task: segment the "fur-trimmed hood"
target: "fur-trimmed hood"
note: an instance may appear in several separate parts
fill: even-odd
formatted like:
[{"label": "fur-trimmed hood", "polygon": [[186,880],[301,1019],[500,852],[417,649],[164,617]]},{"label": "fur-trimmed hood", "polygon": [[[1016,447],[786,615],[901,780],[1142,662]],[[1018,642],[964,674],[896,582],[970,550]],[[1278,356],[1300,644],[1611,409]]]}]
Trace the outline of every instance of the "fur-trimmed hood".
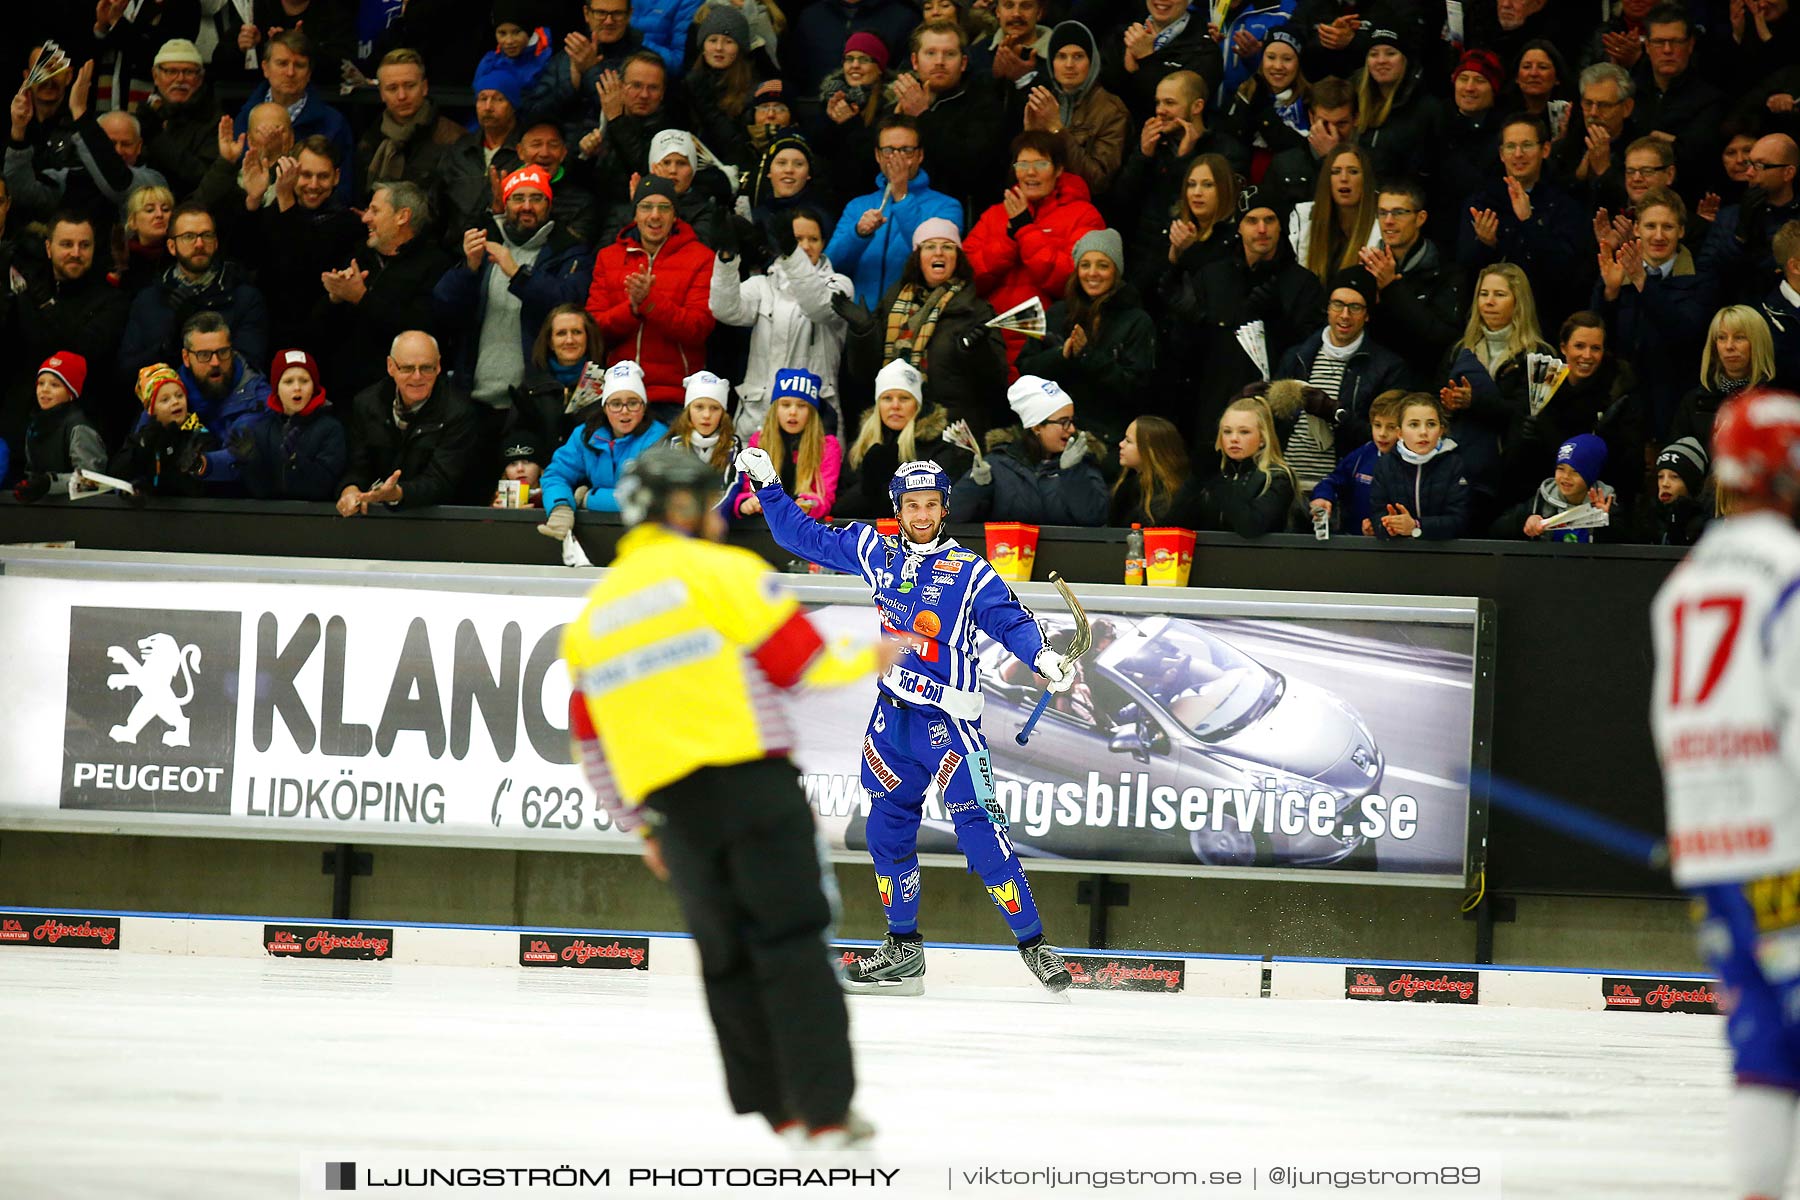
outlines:
[{"label": "fur-trimmed hood", "polygon": [[1303,380],[1291,379],[1280,379],[1269,382],[1262,391],[1262,396],[1269,405],[1272,415],[1278,422],[1291,423],[1304,411],[1308,393],[1313,393],[1322,398],[1328,406],[1335,407],[1335,403],[1320,389],[1312,387]]}]

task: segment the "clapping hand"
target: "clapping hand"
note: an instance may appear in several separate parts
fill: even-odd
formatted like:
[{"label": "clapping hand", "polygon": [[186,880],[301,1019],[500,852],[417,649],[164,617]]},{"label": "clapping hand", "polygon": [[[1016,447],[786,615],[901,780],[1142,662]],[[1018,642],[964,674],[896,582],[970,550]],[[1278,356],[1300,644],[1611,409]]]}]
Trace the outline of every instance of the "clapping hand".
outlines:
[{"label": "clapping hand", "polygon": [[1466,376],[1463,376],[1458,383],[1446,385],[1440,389],[1440,399],[1446,408],[1454,412],[1466,409],[1471,405],[1473,389]]},{"label": "clapping hand", "polygon": [[1023,119],[1023,128],[1050,131],[1055,129],[1060,119],[1060,107],[1054,95],[1044,85],[1033,86],[1029,94]]},{"label": "clapping hand", "polygon": [[637,313],[648,296],[654,281],[654,275],[648,270],[642,270],[626,278],[624,286],[632,312]]},{"label": "clapping hand", "polygon": [[1469,209],[1475,235],[1482,244],[1490,248],[1496,247],[1498,243],[1498,215],[1491,209]]},{"label": "clapping hand", "polygon": [[1088,344],[1088,339],[1084,326],[1076,324],[1062,346],[1062,354],[1065,359],[1071,359],[1079,357],[1085,350]]},{"label": "clapping hand", "polygon": [[1171,263],[1177,262],[1181,254],[1198,239],[1198,232],[1195,225],[1183,218],[1177,218],[1171,222],[1168,232],[1169,244],[1169,259]]},{"label": "clapping hand", "polygon": [[1014,186],[1006,190],[1001,199],[1009,220],[1013,220],[1029,212],[1029,205],[1018,186]]},{"label": "clapping hand", "polygon": [[1518,180],[1509,175],[1505,178],[1505,184],[1515,217],[1521,222],[1529,221],[1533,211],[1529,194]]},{"label": "clapping hand", "polygon": [[624,108],[624,88],[621,75],[617,71],[609,70],[602,73],[595,85],[601,112],[608,121],[616,120],[622,115]]},{"label": "clapping hand", "polygon": [[1381,518],[1381,523],[1391,537],[1411,537],[1414,529],[1418,527],[1418,521],[1404,505],[1388,504],[1387,514]]},{"label": "clapping hand", "polygon": [[1384,247],[1366,247],[1359,252],[1359,260],[1365,269],[1369,271],[1379,289],[1385,289],[1398,278],[1398,264],[1392,251]]},{"label": "clapping hand", "polygon": [[1316,27],[1317,36],[1322,47],[1329,50],[1339,50],[1348,47],[1353,41],[1360,27],[1360,19],[1357,13],[1348,13],[1341,16],[1330,22],[1321,22]]},{"label": "clapping hand", "polygon": [[1125,29],[1123,37],[1126,61],[1133,66],[1154,51],[1155,33],[1153,25],[1148,20],[1129,26]]}]

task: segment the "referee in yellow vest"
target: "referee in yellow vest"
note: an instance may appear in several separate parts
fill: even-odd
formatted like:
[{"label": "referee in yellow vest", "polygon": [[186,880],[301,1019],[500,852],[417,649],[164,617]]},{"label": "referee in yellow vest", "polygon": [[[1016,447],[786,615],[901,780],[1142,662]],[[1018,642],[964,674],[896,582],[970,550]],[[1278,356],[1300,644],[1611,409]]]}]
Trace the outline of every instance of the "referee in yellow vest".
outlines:
[{"label": "referee in yellow vest", "polygon": [[855,1085],[846,1009],[825,940],[834,910],[813,817],[790,754],[796,739],[780,692],[855,683],[890,666],[894,648],[880,643],[829,645],[766,562],[750,551],[721,544],[725,524],[715,511],[721,480],[690,449],[663,446],[635,459],[617,490],[622,517],[631,528],[618,543],[615,560],[564,635],[562,649],[572,677],[570,736],[591,786],[620,829],[642,834],[645,863],[674,890],[699,951],[707,1000],[723,1060],[728,1093],[736,1112],[761,1114],[781,1137],[824,1150],[866,1144],[875,1130],[850,1107]]}]

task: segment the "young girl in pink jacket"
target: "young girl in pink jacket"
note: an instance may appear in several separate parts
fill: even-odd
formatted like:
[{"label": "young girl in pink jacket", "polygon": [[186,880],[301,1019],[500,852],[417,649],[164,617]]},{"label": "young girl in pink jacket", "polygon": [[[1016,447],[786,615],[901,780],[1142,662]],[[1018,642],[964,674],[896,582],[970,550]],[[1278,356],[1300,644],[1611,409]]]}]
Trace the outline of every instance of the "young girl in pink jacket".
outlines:
[{"label": "young girl in pink jacket", "polygon": [[[782,484],[802,509],[818,520],[828,520],[835,501],[842,460],[841,445],[835,436],[825,434],[820,413],[821,379],[807,370],[789,368],[777,371],[768,414],[760,430],[750,435],[749,446],[765,448],[780,471]],[[761,513],[761,506],[747,475],[732,505],[732,512],[739,517]]]}]

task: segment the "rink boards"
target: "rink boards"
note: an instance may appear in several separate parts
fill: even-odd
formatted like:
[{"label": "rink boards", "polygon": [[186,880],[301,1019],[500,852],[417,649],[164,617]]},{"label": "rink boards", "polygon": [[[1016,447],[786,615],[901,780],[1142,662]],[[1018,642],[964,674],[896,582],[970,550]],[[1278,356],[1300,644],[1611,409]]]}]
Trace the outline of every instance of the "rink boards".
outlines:
[{"label": "rink boards", "polygon": [[[446,925],[388,925],[286,918],[0,908],[0,953],[118,953],[365,962],[376,972],[387,962],[523,970],[627,970],[674,976],[698,975],[698,956],[690,937],[666,933]],[[1708,976],[1640,971],[1215,955],[1153,950],[1096,951],[1066,949],[1078,991],[1127,991],[1179,998],[1287,999],[1467,1005],[1655,1014],[1719,1012],[1715,983]],[[1035,988],[1011,947],[930,943],[928,985]],[[832,948],[844,961],[876,943],[842,940]]]}]

